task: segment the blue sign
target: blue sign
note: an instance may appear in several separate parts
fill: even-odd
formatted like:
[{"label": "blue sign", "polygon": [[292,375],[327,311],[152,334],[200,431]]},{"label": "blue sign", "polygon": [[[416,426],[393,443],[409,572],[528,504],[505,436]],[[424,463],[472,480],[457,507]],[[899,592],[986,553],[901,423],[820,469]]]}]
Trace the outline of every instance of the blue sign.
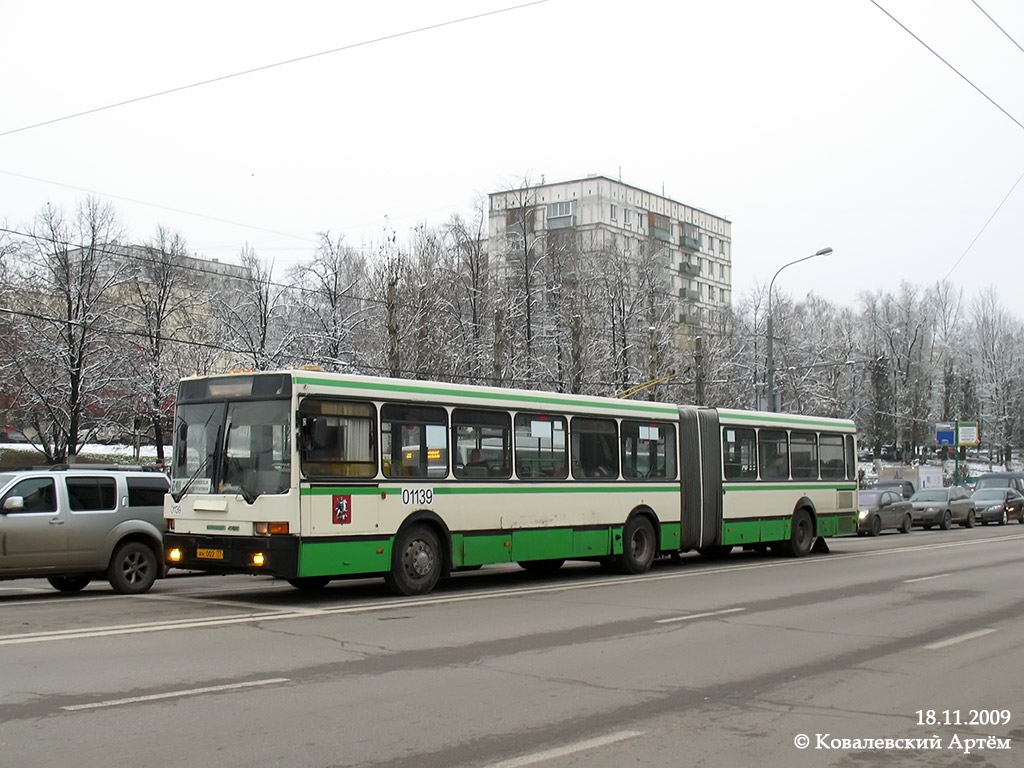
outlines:
[{"label": "blue sign", "polygon": [[940,446],[951,446],[956,445],[956,423],[950,422],[936,423],[936,444]]}]

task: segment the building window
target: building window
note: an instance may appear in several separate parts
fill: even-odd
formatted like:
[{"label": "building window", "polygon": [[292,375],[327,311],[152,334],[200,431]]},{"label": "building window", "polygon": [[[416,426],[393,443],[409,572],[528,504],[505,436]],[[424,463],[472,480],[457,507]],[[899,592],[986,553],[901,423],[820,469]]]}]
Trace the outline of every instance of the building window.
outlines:
[{"label": "building window", "polygon": [[613,221],[617,220],[617,206],[613,203],[610,207],[610,217]]},{"label": "building window", "polygon": [[548,219],[562,217],[572,216],[574,212],[574,201],[563,201],[552,203],[547,205],[547,215]]},{"label": "building window", "polygon": [[631,226],[632,222],[632,211],[628,209],[624,209],[624,222],[626,226]]},{"label": "building window", "polygon": [[575,201],[563,201],[552,203],[547,205],[546,209],[547,217],[547,225],[549,229],[555,229],[574,226],[575,222]]}]

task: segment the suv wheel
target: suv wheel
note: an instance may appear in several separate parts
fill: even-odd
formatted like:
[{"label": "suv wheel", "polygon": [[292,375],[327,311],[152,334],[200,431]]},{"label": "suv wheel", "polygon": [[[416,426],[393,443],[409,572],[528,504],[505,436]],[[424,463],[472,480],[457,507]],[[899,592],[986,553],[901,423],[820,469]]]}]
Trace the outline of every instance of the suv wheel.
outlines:
[{"label": "suv wheel", "polygon": [[79,592],[85,588],[91,581],[91,577],[87,576],[65,576],[63,577],[52,577],[48,578],[48,582],[56,589],[62,592]]},{"label": "suv wheel", "polygon": [[160,566],[159,560],[151,547],[139,541],[129,541],[119,545],[115,550],[107,572],[108,580],[115,591],[122,594],[139,594],[148,591],[156,579]]}]

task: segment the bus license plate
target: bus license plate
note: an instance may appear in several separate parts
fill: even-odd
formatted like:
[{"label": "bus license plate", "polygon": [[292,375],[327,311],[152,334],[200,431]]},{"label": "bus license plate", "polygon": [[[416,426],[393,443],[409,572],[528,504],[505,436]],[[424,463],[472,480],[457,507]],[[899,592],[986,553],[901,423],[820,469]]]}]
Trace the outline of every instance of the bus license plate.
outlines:
[{"label": "bus license plate", "polygon": [[224,560],[224,553],[222,549],[197,549],[196,554],[197,558],[206,559],[211,559]]}]

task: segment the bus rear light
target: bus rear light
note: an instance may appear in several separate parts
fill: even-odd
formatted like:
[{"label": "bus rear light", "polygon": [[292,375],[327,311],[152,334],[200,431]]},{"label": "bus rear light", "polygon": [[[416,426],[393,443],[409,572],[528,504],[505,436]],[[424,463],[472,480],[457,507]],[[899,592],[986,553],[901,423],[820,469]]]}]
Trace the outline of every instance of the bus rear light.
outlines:
[{"label": "bus rear light", "polygon": [[265,564],[265,557],[263,553],[254,553],[252,557],[252,563],[254,566],[261,567]]}]

